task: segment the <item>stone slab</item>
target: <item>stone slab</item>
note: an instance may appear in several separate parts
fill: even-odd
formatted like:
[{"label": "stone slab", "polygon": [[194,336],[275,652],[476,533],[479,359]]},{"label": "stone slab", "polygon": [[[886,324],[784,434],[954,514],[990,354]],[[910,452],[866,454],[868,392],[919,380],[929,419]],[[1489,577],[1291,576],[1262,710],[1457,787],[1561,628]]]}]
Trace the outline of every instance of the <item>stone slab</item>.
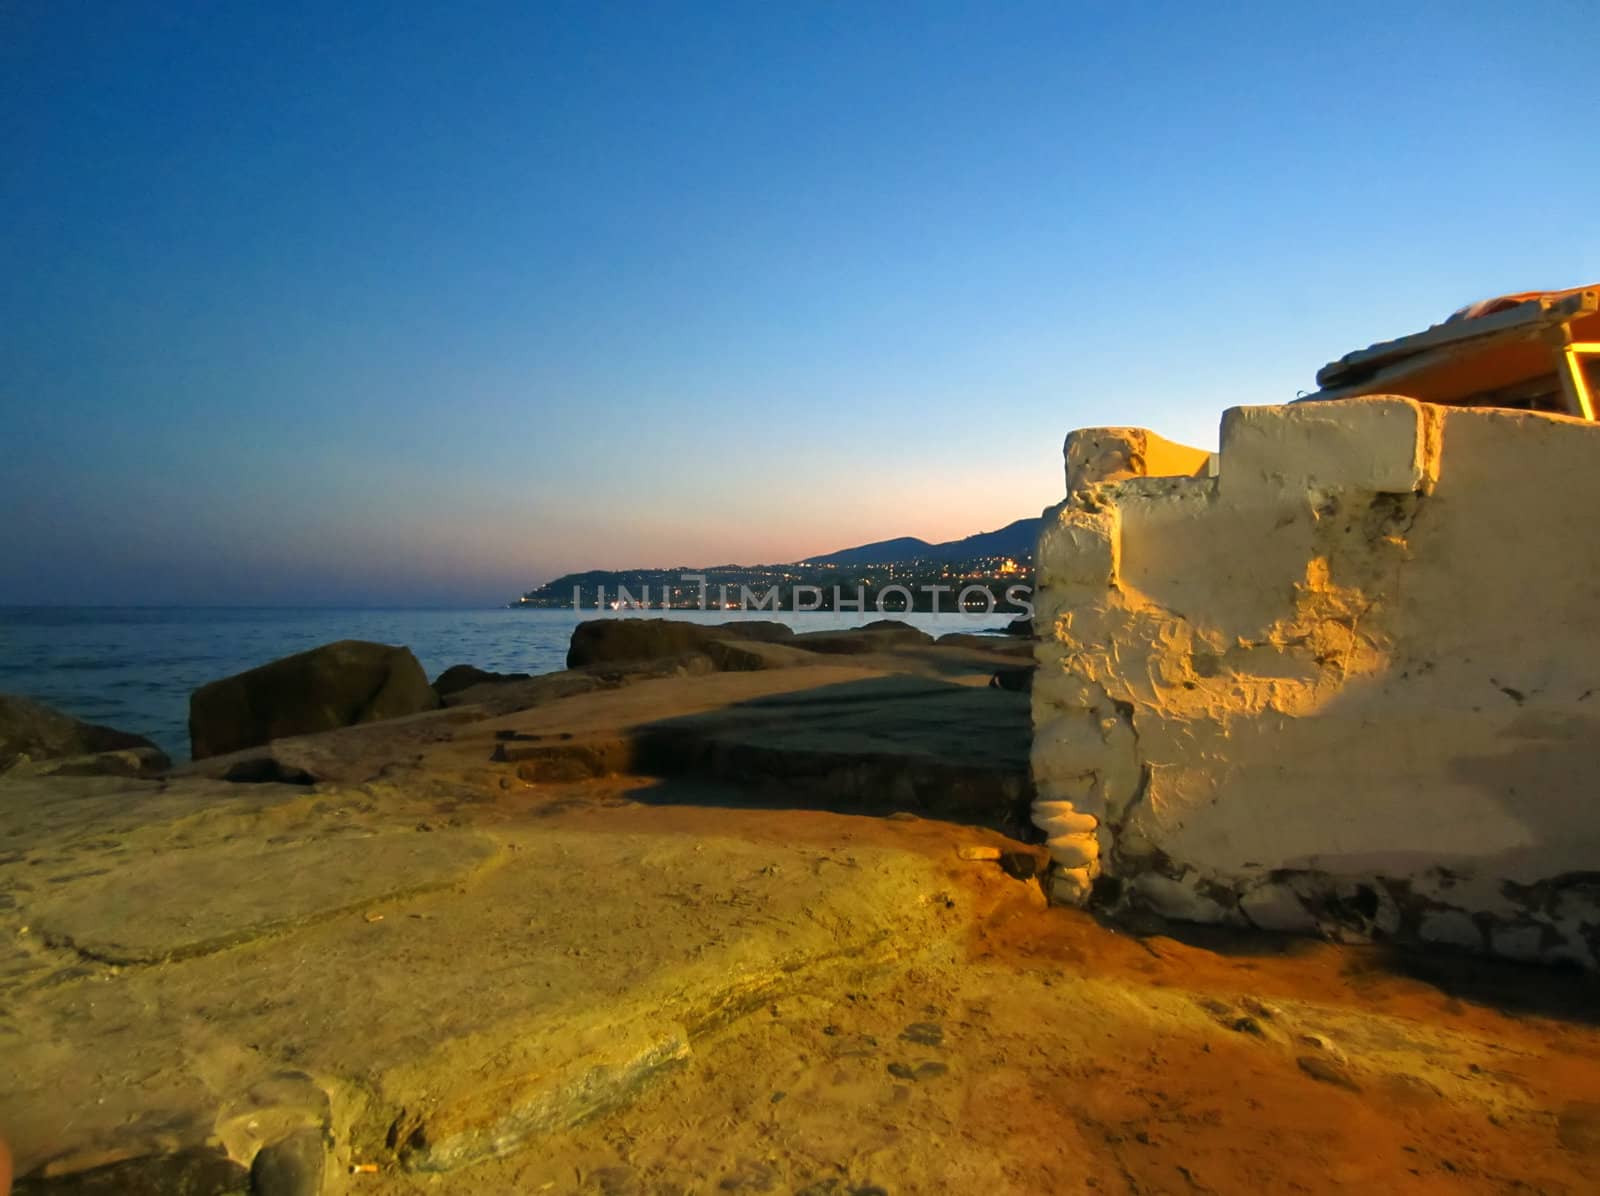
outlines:
[{"label": "stone slab", "polygon": [[111,964],[155,963],[201,955],[352,911],[456,883],[494,854],[494,844],[478,836],[398,834],[348,836],[269,847],[233,842],[130,861],[105,874],[65,882],[32,905],[34,930],[48,942]]},{"label": "stone slab", "polygon": [[0,1121],[18,1152],[19,1173],[48,1190],[164,1190],[198,1170],[233,1183],[263,1148],[311,1129],[327,1136],[336,1170],[370,1157],[410,1171],[444,1171],[516,1151],[533,1139],[621,1105],[688,1056],[702,1037],[806,985],[833,985],[939,940],[954,916],[939,873],[921,853],[825,843],[746,841],[717,834],[728,813],[632,806],[643,826],[570,827],[549,809],[459,785],[297,789],[190,780],[167,787],[37,778],[0,798],[73,794],[40,806],[56,816],[48,835],[11,838],[23,847],[0,858],[0,881],[15,903],[0,909],[0,1032],[7,1044],[7,1081],[0,1085]]}]

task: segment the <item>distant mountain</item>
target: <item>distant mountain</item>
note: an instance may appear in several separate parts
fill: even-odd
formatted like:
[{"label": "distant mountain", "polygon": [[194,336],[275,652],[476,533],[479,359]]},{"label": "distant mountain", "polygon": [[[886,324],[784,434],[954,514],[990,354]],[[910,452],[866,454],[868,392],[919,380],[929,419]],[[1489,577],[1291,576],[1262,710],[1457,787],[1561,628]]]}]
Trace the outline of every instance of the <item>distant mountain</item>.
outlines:
[{"label": "distant mountain", "polygon": [[1040,516],[1018,520],[996,531],[980,533],[958,540],[933,544],[915,537],[902,537],[811,556],[798,563],[852,565],[900,563],[915,560],[952,561],[986,557],[1031,557],[1034,551],[1041,521]]},{"label": "distant mountain", "polygon": [[[874,595],[887,586],[914,588],[924,581],[935,588],[947,579],[948,564],[970,565],[961,578],[992,589],[1000,611],[1014,610],[1014,600],[1002,594],[1013,584],[1027,580],[1041,520],[1028,517],[994,531],[936,544],[914,537],[903,537],[854,547],[785,564],[734,565],[589,571],[564,575],[522,595],[512,606],[533,608],[600,609],[604,604],[631,603],[689,609],[706,601],[708,590],[719,604],[753,586],[763,602],[775,594],[779,610],[816,609],[804,591],[822,592],[826,600],[845,578]],[[922,601],[933,596],[918,591],[916,611],[924,610]],[[820,609],[834,610],[830,602]]]},{"label": "distant mountain", "polygon": [[916,559],[932,559],[939,547],[919,538],[911,537],[901,537],[841,550],[833,553],[812,556],[799,563],[822,563],[848,565],[863,564],[894,563]]}]

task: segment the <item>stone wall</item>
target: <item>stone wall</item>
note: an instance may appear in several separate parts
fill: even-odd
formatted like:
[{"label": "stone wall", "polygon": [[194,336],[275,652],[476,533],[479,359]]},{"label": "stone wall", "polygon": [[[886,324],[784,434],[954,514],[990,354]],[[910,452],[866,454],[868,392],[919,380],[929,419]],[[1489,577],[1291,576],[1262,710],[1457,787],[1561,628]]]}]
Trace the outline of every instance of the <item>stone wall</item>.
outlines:
[{"label": "stone wall", "polygon": [[1173,917],[1299,931],[1444,942],[1514,957],[1596,964],[1600,951],[1600,802],[1593,777],[1600,737],[1600,426],[1552,415],[1438,407],[1386,397],[1226,411],[1217,457],[1164,443],[1154,454],[1139,430],[1097,429],[1068,438],[1068,500],[1047,514],[1037,559],[1038,674],[1033,692],[1035,820],[1050,836],[1056,899],[1139,903]]}]

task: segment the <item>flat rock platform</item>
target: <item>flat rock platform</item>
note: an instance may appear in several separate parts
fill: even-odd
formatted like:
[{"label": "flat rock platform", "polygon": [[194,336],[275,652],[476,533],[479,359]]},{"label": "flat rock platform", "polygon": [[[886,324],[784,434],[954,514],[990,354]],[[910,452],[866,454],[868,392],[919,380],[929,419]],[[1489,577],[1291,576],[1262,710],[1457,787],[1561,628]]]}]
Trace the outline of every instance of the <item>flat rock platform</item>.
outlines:
[{"label": "flat rock platform", "polygon": [[606,682],[541,678],[488,700],[205,761],[154,779],[7,772],[0,780],[0,1131],[14,1148],[22,1193],[86,1193],[782,1193],[1334,1191],[1584,1192],[1600,1164],[1600,1033],[1589,979],[1453,957],[1399,960],[1373,948],[1098,923],[1086,913],[1047,908],[1036,879],[994,862],[1037,855],[1012,820],[1026,793],[1027,696],[989,687],[986,653],[933,649],[744,672]]}]

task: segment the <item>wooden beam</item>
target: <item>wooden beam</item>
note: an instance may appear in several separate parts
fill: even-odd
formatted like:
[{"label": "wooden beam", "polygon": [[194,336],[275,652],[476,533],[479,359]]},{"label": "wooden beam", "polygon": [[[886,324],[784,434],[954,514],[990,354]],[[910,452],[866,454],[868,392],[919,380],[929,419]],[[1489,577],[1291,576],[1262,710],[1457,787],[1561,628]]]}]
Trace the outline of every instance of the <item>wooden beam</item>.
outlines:
[{"label": "wooden beam", "polygon": [[1315,380],[1323,390],[1316,398],[1337,397],[1327,392],[1355,393],[1349,387],[1365,384],[1392,363],[1421,355],[1430,351],[1510,333],[1523,335],[1536,334],[1600,310],[1600,291],[1584,290],[1556,299],[1532,299],[1507,310],[1479,318],[1448,321],[1421,332],[1353,352],[1319,370]]},{"label": "wooden beam", "polygon": [[1583,367],[1579,345],[1570,342],[1558,348],[1558,372],[1570,414],[1576,415],[1587,421],[1594,422],[1596,417],[1595,409]]},{"label": "wooden beam", "polygon": [[[1542,335],[1548,336],[1551,330],[1542,323],[1523,323],[1501,328],[1469,338],[1441,344],[1432,349],[1400,357],[1344,385],[1327,386],[1300,401],[1320,401],[1383,393],[1405,394],[1404,381],[1419,373],[1450,362],[1458,358],[1474,356],[1499,342],[1519,341]],[[1559,323],[1553,326],[1558,330],[1562,327]]]}]

